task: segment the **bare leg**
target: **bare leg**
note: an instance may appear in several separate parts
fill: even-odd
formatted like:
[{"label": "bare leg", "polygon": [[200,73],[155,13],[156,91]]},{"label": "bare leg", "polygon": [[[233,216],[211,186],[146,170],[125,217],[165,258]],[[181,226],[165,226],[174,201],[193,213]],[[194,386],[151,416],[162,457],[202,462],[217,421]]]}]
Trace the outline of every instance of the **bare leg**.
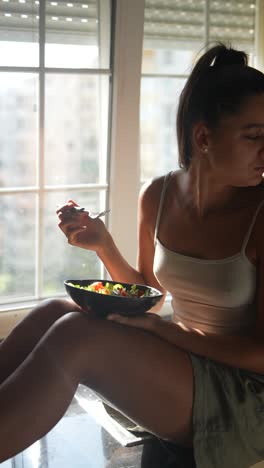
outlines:
[{"label": "bare leg", "polygon": [[65,412],[73,397],[79,382],[85,381],[89,386],[104,396],[134,421],[160,437],[190,446],[192,442],[192,420],[193,378],[191,362],[187,354],[166,342],[146,332],[107,321],[90,319],[79,313],[71,313],[60,319],[54,324],[24,362],[0,387],[0,438],[1,442],[0,455],[1,462],[22,450],[44,435],[55,425]]},{"label": "bare leg", "polygon": [[50,327],[61,317],[67,313],[68,313],[79,309],[71,300],[56,299],[51,300],[46,300],[36,307],[20,322],[15,327],[4,341],[0,343],[0,384],[23,362]]}]

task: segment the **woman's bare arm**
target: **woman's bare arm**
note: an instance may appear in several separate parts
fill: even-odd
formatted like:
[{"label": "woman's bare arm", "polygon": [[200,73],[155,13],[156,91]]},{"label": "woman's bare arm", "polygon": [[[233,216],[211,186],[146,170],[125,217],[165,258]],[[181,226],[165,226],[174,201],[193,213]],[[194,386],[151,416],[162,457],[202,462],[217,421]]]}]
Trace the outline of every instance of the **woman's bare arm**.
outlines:
[{"label": "woman's bare arm", "polygon": [[148,284],[142,273],[138,270],[132,267],[126,260],[122,255],[116,245],[110,233],[108,233],[108,237],[106,243],[97,250],[97,254],[100,259],[103,263],[113,281],[129,283]]},{"label": "woman's bare arm", "polygon": [[199,355],[223,364],[229,366],[235,367],[262,374],[264,374],[264,339],[258,335],[254,334],[245,336],[233,335],[202,335],[197,332],[184,330],[179,325],[161,320],[158,320],[153,327],[153,332],[160,337],[182,349]]},{"label": "woman's bare arm", "polygon": [[103,262],[111,277],[115,281],[143,284],[147,284],[160,290],[164,293],[164,298],[153,310],[158,311],[161,307],[164,301],[166,292],[161,286],[157,280],[153,272],[153,265],[155,249],[154,242],[154,235],[160,190],[160,181],[155,181],[154,183],[143,186],[140,192],[138,207],[138,245],[137,270],[129,265],[119,251],[110,234],[107,240],[97,252],[98,256]]},{"label": "woman's bare arm", "polygon": [[[162,186],[163,178],[159,178],[152,183],[144,186],[140,192],[138,207],[138,249],[137,268],[132,267],[121,254],[114,240],[101,219],[92,219],[84,212],[76,216],[69,217],[67,213],[70,206],[66,205],[58,210],[59,220],[60,218],[59,226],[66,236],[70,244],[79,247],[95,251],[102,262],[103,262],[113,281],[142,284],[146,284],[164,291],[158,282],[153,272],[153,263],[155,250],[154,245],[154,232],[160,194]],[[76,204],[69,200],[68,204]]]}]

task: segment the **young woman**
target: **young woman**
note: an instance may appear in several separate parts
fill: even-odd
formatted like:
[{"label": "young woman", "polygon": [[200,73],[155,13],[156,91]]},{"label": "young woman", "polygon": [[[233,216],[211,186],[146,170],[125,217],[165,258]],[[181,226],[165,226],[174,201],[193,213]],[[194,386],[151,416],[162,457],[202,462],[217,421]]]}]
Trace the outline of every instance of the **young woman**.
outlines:
[{"label": "young woman", "polygon": [[247,65],[247,56],[243,53],[218,45],[206,52],[196,64],[181,94],[177,120],[180,170],[155,179],[141,191],[139,202],[139,249],[137,269],[132,268],[122,257],[101,219],[91,219],[87,213],[69,214],[69,208],[76,203],[70,201],[58,210],[59,225],[71,245],[94,250],[105,265],[113,279],[119,282],[144,283],[171,293],[174,312],[174,322],[163,321],[153,312],[134,318],[112,315],[106,320],[100,320],[80,312],[72,302],[56,300],[43,303],[27,316],[0,346],[0,415],[0,461],[5,460],[26,447],[48,432],[62,416],[70,403],[79,382],[84,382],[117,407],[130,418],[160,438],[184,447],[193,447],[197,468],[248,468],[264,460],[264,244],[264,195],[261,176],[264,171],[264,74]]}]

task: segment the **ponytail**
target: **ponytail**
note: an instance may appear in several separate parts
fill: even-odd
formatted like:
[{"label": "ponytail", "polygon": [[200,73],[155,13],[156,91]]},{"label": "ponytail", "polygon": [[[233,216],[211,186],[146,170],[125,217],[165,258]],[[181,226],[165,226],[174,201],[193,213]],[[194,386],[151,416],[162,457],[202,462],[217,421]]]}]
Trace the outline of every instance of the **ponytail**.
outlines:
[{"label": "ponytail", "polygon": [[210,127],[215,126],[223,115],[237,112],[244,101],[246,97],[259,93],[264,92],[264,74],[257,70],[248,66],[248,57],[245,52],[236,50],[219,43],[202,55],[195,65],[181,93],[179,103],[177,118],[177,134],[179,154],[179,166],[184,169],[188,169],[191,163],[192,155],[192,130],[195,123],[202,120]]}]

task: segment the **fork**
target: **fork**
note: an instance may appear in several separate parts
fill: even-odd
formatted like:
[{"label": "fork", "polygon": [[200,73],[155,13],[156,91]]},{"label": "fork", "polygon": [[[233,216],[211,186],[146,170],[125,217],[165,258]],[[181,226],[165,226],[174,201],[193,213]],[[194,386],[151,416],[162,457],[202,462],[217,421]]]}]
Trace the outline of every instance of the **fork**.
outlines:
[{"label": "fork", "polygon": [[92,214],[90,215],[89,213],[89,216],[93,219],[99,218],[105,215],[111,211],[112,210],[109,209],[105,210],[96,214]]},{"label": "fork", "polygon": [[[89,217],[93,219],[99,218],[103,216],[111,211],[112,210],[108,209],[98,213],[89,213]],[[76,212],[81,212],[85,211],[85,208],[83,207],[79,207],[71,206],[68,211],[73,213]]]}]

